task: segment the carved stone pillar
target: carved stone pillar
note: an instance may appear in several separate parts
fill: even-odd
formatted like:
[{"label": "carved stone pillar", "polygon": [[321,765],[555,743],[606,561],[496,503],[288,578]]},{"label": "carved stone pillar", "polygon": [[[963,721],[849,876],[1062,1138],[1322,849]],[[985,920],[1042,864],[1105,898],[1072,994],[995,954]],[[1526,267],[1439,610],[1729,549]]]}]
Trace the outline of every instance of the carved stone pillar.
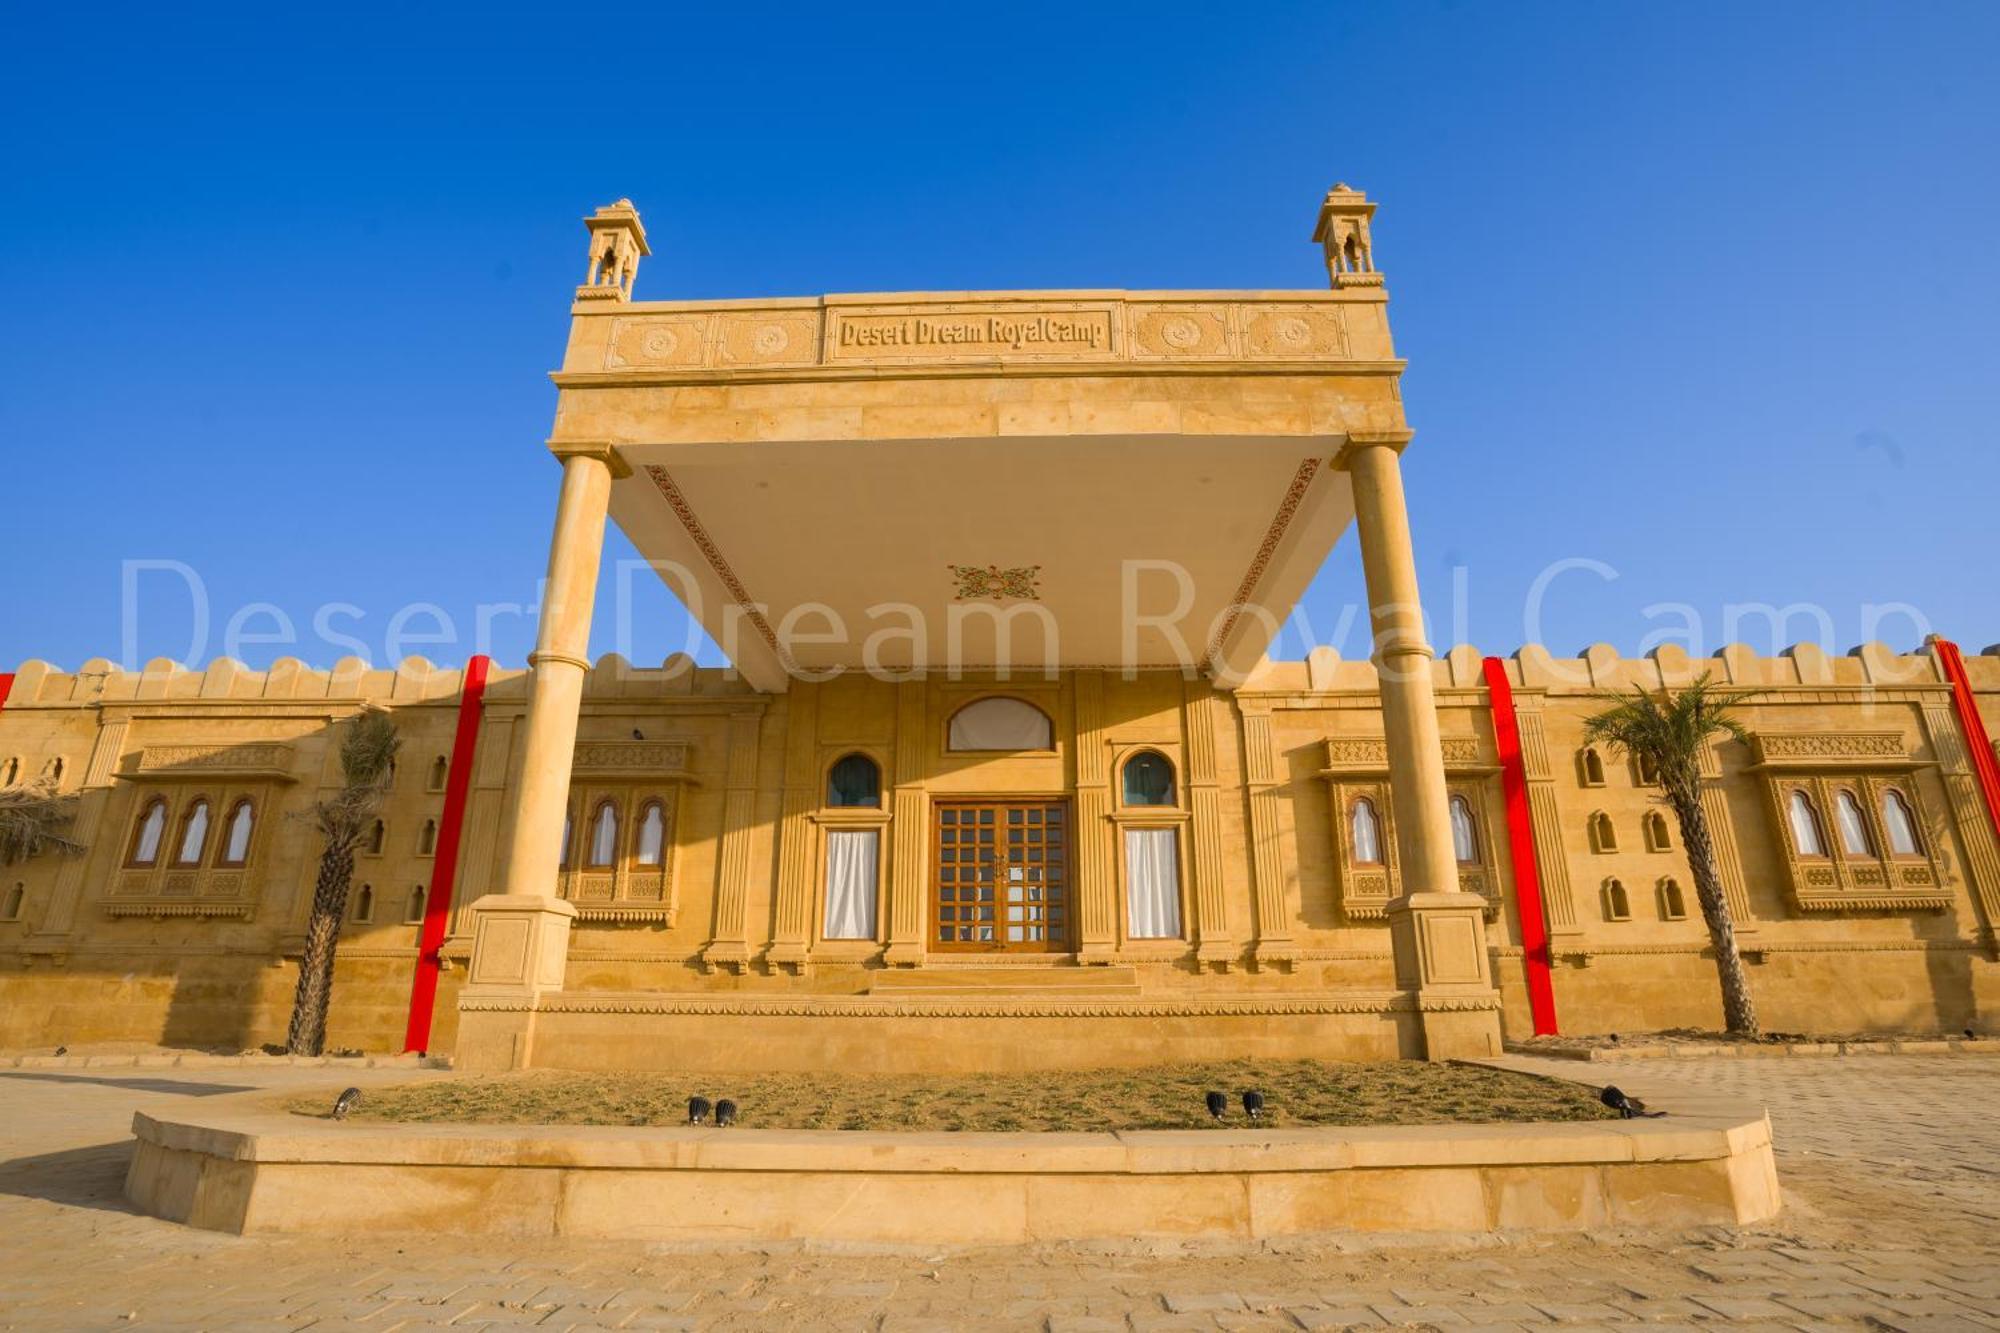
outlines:
[{"label": "carved stone pillar", "polygon": [[1189,834],[1194,908],[1194,935],[1198,965],[1227,969],[1239,954],[1228,924],[1224,852],[1224,808],[1217,771],[1218,737],[1233,729],[1226,707],[1206,681],[1191,679],[1184,684],[1183,715],[1190,808]]},{"label": "carved stone pillar", "polygon": [[925,931],[930,803],[925,780],[929,750],[927,726],[927,683],[920,678],[897,682],[892,811],[892,853],[889,871],[889,932],[885,960],[890,966],[921,966],[926,956]]},{"label": "carved stone pillar", "polygon": [[1408,432],[1351,435],[1337,462],[1351,474],[1372,623],[1403,892],[1388,907],[1398,982],[1414,1011],[1423,1054],[1431,1060],[1497,1054],[1500,1049],[1498,998],[1492,984],[1481,897],[1461,891],[1451,833],[1448,792],[1434,696],[1431,649],[1425,639],[1412,544],[1398,456]]},{"label": "carved stone pillar", "polygon": [[1979,933],[1981,944],[1989,958],[2000,957],[2000,849],[1970,760],[1962,729],[1945,694],[1923,704],[1923,723],[1945,792],[1957,841],[1963,853],[1962,867],[1970,894],[1980,912]]},{"label": "carved stone pillar", "polygon": [[1735,932],[1739,935],[1754,934],[1759,929],[1748,899],[1744,874],[1715,745],[1711,741],[1699,749],[1700,783],[1699,800],[1710,831],[1717,868]]},{"label": "carved stone pillar", "polygon": [[1542,710],[1545,696],[1524,691],[1514,691],[1515,714],[1528,800],[1536,870],[1541,888],[1545,917],[1551,937],[1581,935],[1567,859],[1562,844],[1560,816],[1556,802],[1556,779],[1549,755]]},{"label": "carved stone pillar", "polygon": [[24,946],[31,952],[44,952],[57,947],[71,934],[91,863],[116,866],[118,851],[111,852],[109,861],[96,847],[112,795],[116,770],[124,749],[129,723],[127,719],[104,720],[100,714],[99,725],[80,786],[77,816],[70,836],[89,850],[84,854],[61,859],[47,910]]},{"label": "carved stone pillar", "polygon": [[1079,961],[1088,964],[1109,963],[1116,950],[1118,901],[1113,844],[1110,758],[1104,727],[1104,673],[1096,670],[1079,670],[1067,674],[1073,694],[1072,782],[1075,791]]},{"label": "carved stone pillar", "polygon": [[722,823],[717,854],[712,938],[701,957],[705,969],[726,968],[739,973],[747,968],[751,955],[747,934],[747,896],[751,843],[754,829],[762,708],[733,711],[729,717]]},{"label": "carved stone pillar", "polygon": [[816,885],[813,880],[817,831],[810,815],[821,803],[817,737],[819,686],[802,680],[793,682],[787,696],[786,756],[779,834],[775,939],[766,956],[771,965],[802,972],[807,965]]},{"label": "carved stone pillar", "polygon": [[1240,698],[1237,703],[1241,724],[1250,836],[1250,860],[1256,916],[1252,961],[1259,967],[1274,965],[1289,970],[1298,952],[1292,935],[1281,821],[1282,780],[1279,757],[1273,740],[1270,715],[1262,705],[1248,705]]}]

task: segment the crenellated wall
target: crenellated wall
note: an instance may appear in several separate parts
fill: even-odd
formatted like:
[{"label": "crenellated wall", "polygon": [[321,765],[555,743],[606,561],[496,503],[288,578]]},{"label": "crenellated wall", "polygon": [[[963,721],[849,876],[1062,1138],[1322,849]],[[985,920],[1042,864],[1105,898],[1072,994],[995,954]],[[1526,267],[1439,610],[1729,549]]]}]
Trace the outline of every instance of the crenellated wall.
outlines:
[{"label": "crenellated wall", "polygon": [[[984,795],[1060,795],[1075,813],[1073,936],[1109,999],[1005,994],[965,1000],[979,1021],[1031,1020],[1046,1041],[1067,1041],[1053,1020],[1086,1008],[1147,1030],[1226,1010],[1242,1040],[1284,1050],[1287,1030],[1330,1054],[1393,1055],[1393,976],[1383,906],[1400,888],[1373,667],[1320,650],[1307,661],[1267,664],[1233,695],[1172,672],[1065,671],[1059,678],[882,681],[852,675],[770,696],[681,657],[647,670],[603,658],[587,680],[572,801],[580,824],[607,800],[622,812],[616,867],[566,866],[552,889],[577,905],[564,998],[605,1008],[595,1024],[689,1038],[722,1014],[754,1017],[760,1041],[816,1043],[811,1020],[895,1012],[926,979],[1003,966],[1020,975],[1049,961],[942,953],[930,946],[933,812],[942,801]],[[1755,740],[1712,747],[1704,796],[1762,1019],[1771,1030],[1995,1029],[2000,842],[1939,649],[1901,656],[1875,644],[1835,658],[1805,644],[1770,659],[1737,647],[1697,660],[1670,647],[1630,660],[1601,645],[1564,660],[1531,645],[1503,662],[1521,743],[1522,819],[1512,822],[1484,658],[1461,646],[1434,663],[1448,780],[1468,816],[1460,885],[1484,897],[1508,1034],[1526,1036],[1530,1022],[1517,867],[1534,866],[1558,1026],[1565,1033],[1717,1025],[1721,1008],[1679,833],[1646,778],[1621,755],[1585,756],[1581,730],[1602,692],[1683,683],[1701,672],[1761,693],[1740,710]],[[0,780],[54,779],[79,795],[81,855],[0,867],[0,1049],[122,1040],[242,1048],[282,1039],[319,852],[306,812],[338,783],[337,726],[367,703],[393,709],[405,741],[381,836],[356,861],[356,906],[343,930],[330,1046],[383,1050],[401,1042],[418,946],[410,907],[431,889],[464,673],[412,658],[390,670],[346,660],[323,672],[286,660],[261,673],[223,659],[195,672],[159,660],[134,673],[94,660],[75,673],[24,663],[0,712]],[[460,909],[499,882],[505,808],[528,673],[494,670],[478,724],[433,1046],[451,1047],[470,926]],[[1177,830],[1183,935],[1171,940],[1129,938],[1122,831],[1138,822]],[[843,825],[883,829],[876,939],[824,939],[825,836]],[[957,707],[991,693],[1025,698],[1053,722],[1047,752],[954,754],[944,732]],[[858,816],[825,808],[828,766],[857,751],[881,766],[882,806]],[[1124,808],[1120,765],[1140,749],[1165,755],[1177,776],[1171,810]],[[1989,735],[2000,731],[2000,653],[1965,658],[1969,689]],[[214,822],[199,865],[171,864],[182,821],[203,800]],[[137,826],[162,801],[168,845],[153,866],[130,865]],[[1825,855],[1800,847],[1786,810],[1794,791],[1816,803]],[[256,814],[243,864],[225,864],[221,823],[244,801]],[[667,832],[658,863],[638,864],[631,829],[656,804]],[[1379,812],[1382,856],[1368,860],[1352,825],[1357,800]],[[1884,810],[1893,795],[1912,815],[1914,843],[1900,851]],[[1843,791],[1860,811],[1862,851],[1849,849],[1837,819]],[[924,1033],[951,1016],[927,1001]]]}]

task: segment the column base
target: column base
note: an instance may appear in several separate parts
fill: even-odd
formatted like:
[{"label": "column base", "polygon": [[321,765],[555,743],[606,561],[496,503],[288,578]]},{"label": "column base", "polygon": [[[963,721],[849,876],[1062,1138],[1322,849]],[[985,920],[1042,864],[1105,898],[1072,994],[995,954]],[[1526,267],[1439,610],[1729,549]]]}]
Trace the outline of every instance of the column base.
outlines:
[{"label": "column base", "polygon": [[710,944],[701,954],[701,964],[704,970],[710,972],[725,970],[740,974],[748,971],[752,956],[746,943],[739,941],[719,941]]},{"label": "column base", "polygon": [[1228,972],[1239,960],[1239,950],[1231,940],[1202,941],[1195,952],[1198,969],[1212,967],[1219,972]]},{"label": "column base", "polygon": [[1272,970],[1290,973],[1294,968],[1299,950],[1297,944],[1290,940],[1259,941],[1252,949],[1251,964],[1253,970]]},{"label": "column base", "polygon": [[1424,1048],[1422,1058],[1434,1062],[1495,1057],[1504,1053],[1497,994],[1491,1008],[1472,1008],[1453,1000],[1437,1001],[1419,994],[1417,1024]]},{"label": "column base", "polygon": [[578,910],[568,900],[540,895],[511,895],[489,894],[473,902],[473,946],[466,984],[468,992],[495,998],[510,996],[531,1001],[544,992],[561,990],[565,979],[569,934]]},{"label": "column base", "polygon": [[924,948],[920,943],[906,942],[890,942],[883,955],[883,961],[887,967],[922,967],[926,961],[926,954]]},{"label": "column base", "polygon": [[1433,1060],[1486,1057],[1501,1054],[1500,1001],[1492,982],[1485,933],[1485,899],[1469,892],[1410,892],[1388,904],[1386,911],[1390,926],[1397,982],[1415,1013],[1422,1058]]},{"label": "column base", "polygon": [[802,975],[808,970],[810,963],[805,945],[795,943],[773,944],[763,955],[765,963],[772,968]]}]

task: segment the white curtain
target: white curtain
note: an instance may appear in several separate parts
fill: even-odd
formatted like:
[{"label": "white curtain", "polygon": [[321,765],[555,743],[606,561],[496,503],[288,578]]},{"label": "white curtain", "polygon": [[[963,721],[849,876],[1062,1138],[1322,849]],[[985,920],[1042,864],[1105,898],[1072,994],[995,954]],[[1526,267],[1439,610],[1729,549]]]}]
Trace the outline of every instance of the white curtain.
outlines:
[{"label": "white curtain", "polygon": [[242,864],[246,859],[254,820],[253,807],[246,802],[238,805],[231,820],[223,859],[229,864]]},{"label": "white curtain", "polygon": [[876,897],[879,830],[829,830],[826,853],[826,897],[824,937],[828,939],[873,939],[876,934]]},{"label": "white curtain", "polygon": [[1850,791],[1842,790],[1836,795],[1836,818],[1840,830],[1843,849],[1848,855],[1865,856],[1872,854],[1864,818],[1857,800]]},{"label": "white curtain", "polygon": [[1900,793],[1892,790],[1883,793],[1883,814],[1892,851],[1895,855],[1917,855],[1919,851],[1914,822],[1909,809]]},{"label": "white curtain", "polygon": [[1793,790],[1788,805],[1797,854],[1811,856],[1825,856],[1826,851],[1815,812],[1808,798],[1803,791]]},{"label": "white curtain", "polygon": [[1129,935],[1134,938],[1178,938],[1182,935],[1176,833],[1174,829],[1127,829],[1125,843]]},{"label": "white curtain", "polygon": [[952,751],[1009,751],[1046,750],[1053,747],[1050,721],[1047,716],[1031,705],[1013,698],[994,697],[977,701],[961,709],[951,717],[948,729],[948,748]]}]

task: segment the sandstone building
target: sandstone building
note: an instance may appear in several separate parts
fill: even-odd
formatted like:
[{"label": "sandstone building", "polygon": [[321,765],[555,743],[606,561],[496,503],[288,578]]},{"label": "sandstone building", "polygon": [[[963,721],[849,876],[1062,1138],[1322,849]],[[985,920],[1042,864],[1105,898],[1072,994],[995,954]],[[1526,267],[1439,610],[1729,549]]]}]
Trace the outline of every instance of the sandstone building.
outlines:
[{"label": "sandstone building", "polygon": [[[1716,676],[1763,691],[1743,712],[1754,739],[1711,747],[1704,798],[1761,1016],[1772,1030],[1992,1030],[2000,987],[2000,658],[1933,640],[1918,654],[1751,653],[1489,657],[1425,644],[1398,459],[1408,442],[1367,199],[1337,186],[1316,222],[1330,286],[1317,292],[1013,292],[680,303],[632,299],[646,233],[626,202],[594,214],[550,446],[562,473],[541,631],[531,669],[274,665],[22,667],[0,680],[0,786],[48,780],[79,793],[82,856],[31,858],[0,870],[0,1048],[116,1040],[238,1047],[282,1039],[319,850],[301,811],[338,783],[338,725],[369,702],[392,709],[406,738],[392,796],[359,859],[336,985],[332,1046],[453,1051],[463,1066],[1001,1068],[1262,1054],[1380,1057],[1486,1053],[1502,1036],[1716,1025],[1721,1005],[1679,833],[1649,773],[1581,740],[1600,691]],[[733,666],[639,668],[584,656],[606,520],[662,565]],[[1351,521],[1358,530],[1377,638],[1374,663],[1266,660],[1274,629]]]}]

